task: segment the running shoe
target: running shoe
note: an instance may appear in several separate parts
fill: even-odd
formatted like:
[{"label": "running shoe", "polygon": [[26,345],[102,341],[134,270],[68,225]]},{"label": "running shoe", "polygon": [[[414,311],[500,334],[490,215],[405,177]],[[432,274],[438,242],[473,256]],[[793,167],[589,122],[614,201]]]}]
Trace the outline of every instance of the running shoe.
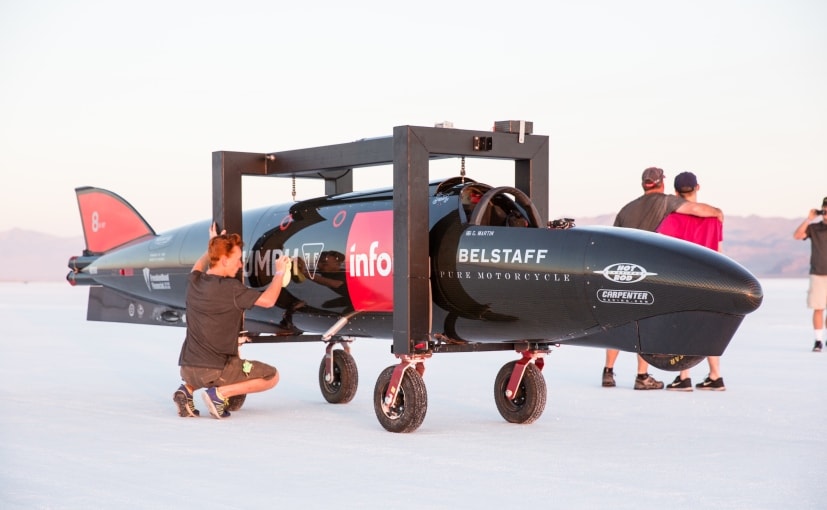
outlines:
[{"label": "running shoe", "polygon": [[680,376],[677,376],[674,381],[666,386],[666,390],[691,392],[693,390],[692,385],[691,378],[680,379]]},{"label": "running shoe", "polygon": [[640,374],[636,377],[634,385],[634,390],[658,390],[664,388],[664,383],[653,378],[650,374],[646,373],[647,374]]},{"label": "running shoe", "polygon": [[204,401],[208,407],[211,415],[218,419],[226,418],[230,416],[230,412],[225,409],[229,403],[226,399],[220,398],[219,399],[216,387],[207,388],[202,395]]},{"label": "running shoe", "polygon": [[704,381],[700,383],[698,383],[695,387],[700,390],[725,391],[726,389],[724,384],[723,377],[713,380],[708,377],[706,377]]},{"label": "running shoe", "polygon": [[604,368],[602,376],[602,387],[615,387],[616,385],[614,376],[613,369],[609,368]]},{"label": "running shoe", "polygon": [[185,384],[181,384],[178,389],[174,392],[173,399],[178,409],[178,413],[180,417],[198,417],[201,413],[194,407],[193,394]]}]

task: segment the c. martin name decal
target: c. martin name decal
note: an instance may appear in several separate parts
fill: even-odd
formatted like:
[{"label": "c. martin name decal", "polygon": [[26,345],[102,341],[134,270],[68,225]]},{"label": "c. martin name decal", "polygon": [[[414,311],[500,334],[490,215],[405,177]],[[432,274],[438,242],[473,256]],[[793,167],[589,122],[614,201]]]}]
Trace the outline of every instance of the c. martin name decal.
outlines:
[{"label": "c. martin name decal", "polygon": [[654,298],[650,291],[617,290],[609,289],[599,289],[597,292],[597,296],[598,300],[604,303],[622,303],[629,304],[650,305],[654,303]]}]

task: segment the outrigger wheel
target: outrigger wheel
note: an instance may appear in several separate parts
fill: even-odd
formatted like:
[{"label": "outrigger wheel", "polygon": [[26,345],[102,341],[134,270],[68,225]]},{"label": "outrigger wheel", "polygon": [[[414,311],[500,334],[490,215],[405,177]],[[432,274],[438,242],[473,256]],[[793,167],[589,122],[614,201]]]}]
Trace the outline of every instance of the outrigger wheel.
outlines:
[{"label": "outrigger wheel", "polygon": [[[348,403],[354,398],[358,387],[358,372],[356,363],[352,355],[343,349],[334,349],[324,356],[319,366],[319,385],[323,396],[327,402],[335,404]],[[332,356],[332,366],[330,366],[331,358]]]},{"label": "outrigger wheel", "polygon": [[690,369],[700,363],[707,356],[689,355],[681,355],[659,354],[641,353],[640,356],[648,363],[656,368],[667,371],[678,371]]}]

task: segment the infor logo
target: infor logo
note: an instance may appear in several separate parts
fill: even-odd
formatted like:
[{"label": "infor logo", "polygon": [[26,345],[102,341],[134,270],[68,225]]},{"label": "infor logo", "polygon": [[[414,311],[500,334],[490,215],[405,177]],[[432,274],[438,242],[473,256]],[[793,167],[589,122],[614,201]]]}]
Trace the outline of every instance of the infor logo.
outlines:
[{"label": "infor logo", "polygon": [[657,275],[657,273],[651,273],[641,266],[631,263],[616,263],[606,266],[602,271],[593,271],[597,274],[601,274],[607,279],[616,283],[635,283],[643,280],[648,276]]},{"label": "infor logo", "polygon": [[393,311],[393,211],[379,211],[361,212],[356,214],[351,225],[347,241],[346,279],[348,292],[354,309],[358,311]]}]

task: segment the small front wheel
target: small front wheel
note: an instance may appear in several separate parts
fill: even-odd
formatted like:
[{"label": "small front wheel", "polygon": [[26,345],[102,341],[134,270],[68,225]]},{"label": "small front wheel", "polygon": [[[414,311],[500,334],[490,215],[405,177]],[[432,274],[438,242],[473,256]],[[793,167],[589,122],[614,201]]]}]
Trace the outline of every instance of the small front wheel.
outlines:
[{"label": "small front wheel", "polygon": [[319,385],[323,396],[330,403],[337,404],[350,402],[355,396],[358,386],[358,372],[355,360],[350,353],[340,349],[330,351],[333,361],[333,368],[330,380],[326,380],[326,369],[329,362],[327,355],[322,359],[319,369]]}]

